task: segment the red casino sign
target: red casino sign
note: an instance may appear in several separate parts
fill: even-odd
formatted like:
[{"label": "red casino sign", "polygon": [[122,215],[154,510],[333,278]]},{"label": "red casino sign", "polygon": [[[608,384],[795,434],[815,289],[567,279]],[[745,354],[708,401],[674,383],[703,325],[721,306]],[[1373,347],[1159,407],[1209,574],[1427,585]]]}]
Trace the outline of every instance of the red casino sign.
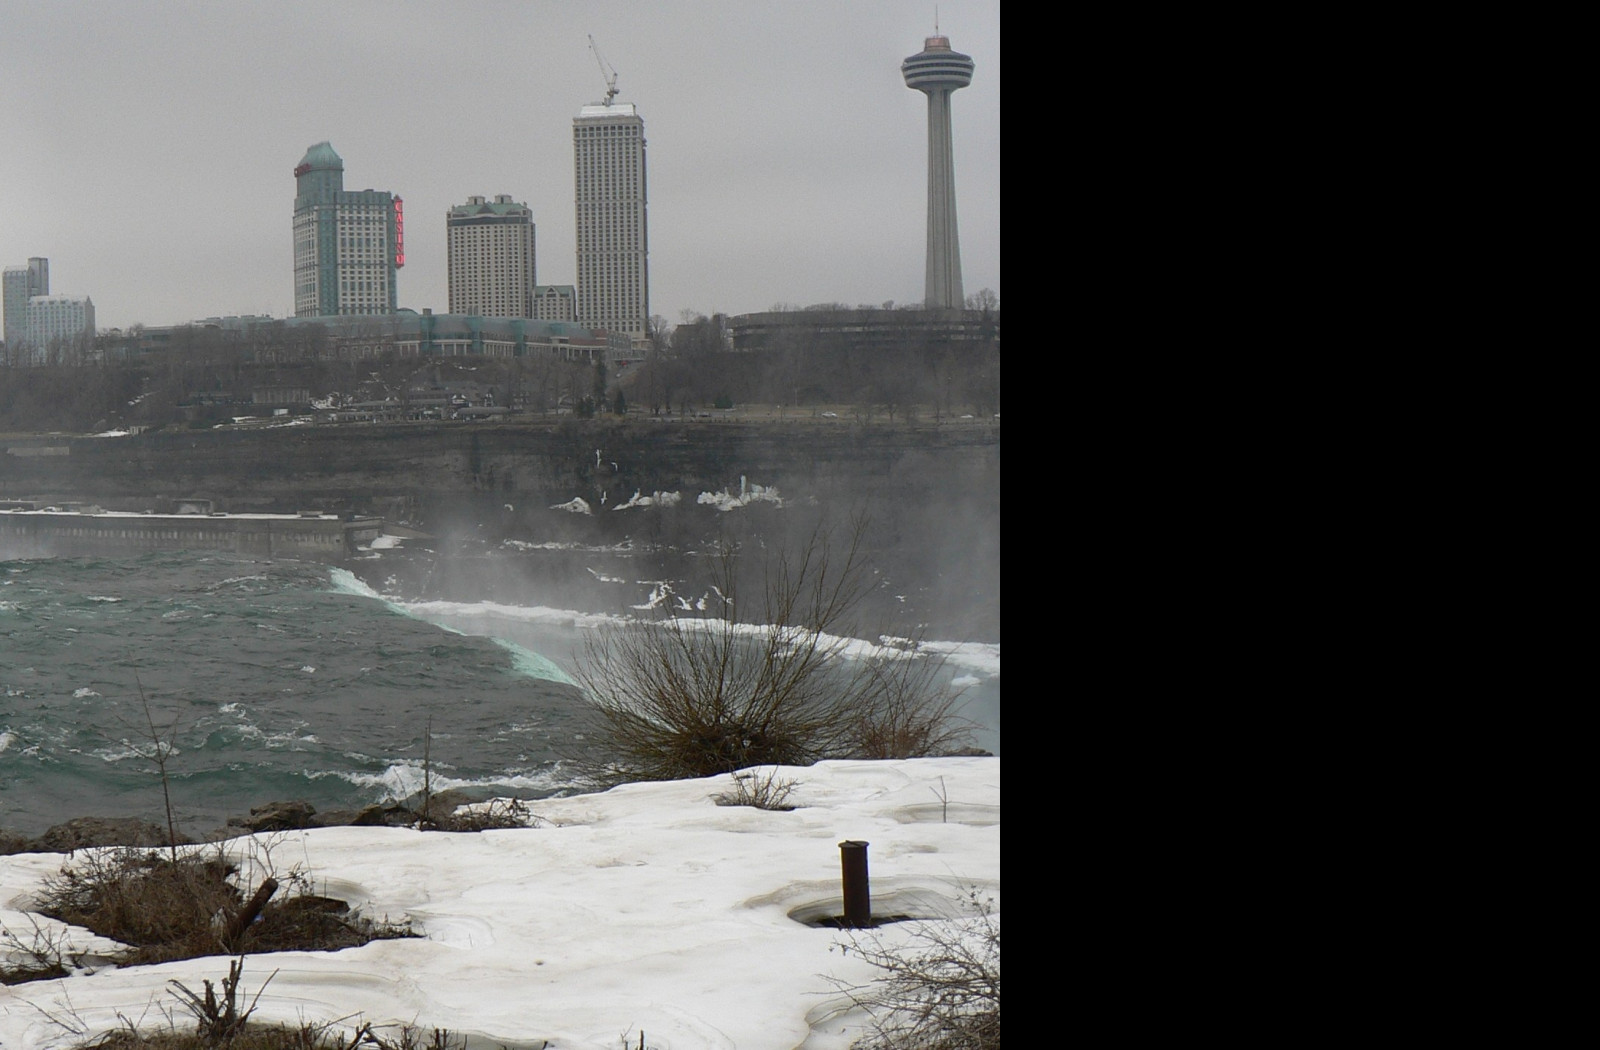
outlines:
[{"label": "red casino sign", "polygon": [[395,197],[393,202],[395,229],[395,264],[396,268],[403,267],[405,262],[403,232],[403,211],[401,198]]}]

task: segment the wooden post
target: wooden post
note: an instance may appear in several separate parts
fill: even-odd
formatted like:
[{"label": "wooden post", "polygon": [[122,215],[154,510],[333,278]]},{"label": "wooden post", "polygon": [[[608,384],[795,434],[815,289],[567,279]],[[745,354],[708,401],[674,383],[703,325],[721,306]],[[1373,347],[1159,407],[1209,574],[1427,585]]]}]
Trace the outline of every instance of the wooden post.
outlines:
[{"label": "wooden post", "polygon": [[255,920],[279,885],[275,879],[269,876],[260,885],[258,890],[228,925],[224,938],[224,943],[230,950],[234,949],[243,933]]}]

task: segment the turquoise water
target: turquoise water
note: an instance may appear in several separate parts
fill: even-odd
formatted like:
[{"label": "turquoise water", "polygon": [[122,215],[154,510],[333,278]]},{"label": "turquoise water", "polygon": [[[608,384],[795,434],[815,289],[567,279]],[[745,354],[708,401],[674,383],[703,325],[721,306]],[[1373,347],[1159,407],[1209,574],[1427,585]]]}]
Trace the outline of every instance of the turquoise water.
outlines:
[{"label": "turquoise water", "polygon": [[[323,811],[405,796],[421,789],[424,737],[432,725],[429,759],[434,786],[491,785],[498,791],[533,799],[573,788],[561,761],[582,746],[576,723],[584,701],[573,681],[584,635],[598,623],[629,615],[634,595],[577,609],[529,600],[409,600],[381,556],[348,568],[197,552],[157,552],[125,557],[0,560],[0,828],[33,835],[64,819],[87,814],[161,819],[162,799],[153,738],[171,744],[167,767],[178,822],[197,837],[269,800],[304,798]],[[998,645],[974,647],[952,662],[948,675],[972,693],[982,746],[998,752]],[[625,576],[609,569],[591,576],[613,582]],[[637,580],[642,595],[660,581]]]}]

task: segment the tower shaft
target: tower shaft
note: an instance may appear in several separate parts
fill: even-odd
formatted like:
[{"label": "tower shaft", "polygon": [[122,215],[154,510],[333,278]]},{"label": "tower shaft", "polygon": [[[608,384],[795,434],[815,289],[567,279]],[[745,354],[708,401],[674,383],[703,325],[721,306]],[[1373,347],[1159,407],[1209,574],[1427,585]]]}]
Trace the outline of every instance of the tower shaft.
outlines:
[{"label": "tower shaft", "polygon": [[957,217],[950,115],[950,90],[928,92],[928,146],[927,256],[926,261],[925,304],[928,308],[961,308],[964,300]]}]

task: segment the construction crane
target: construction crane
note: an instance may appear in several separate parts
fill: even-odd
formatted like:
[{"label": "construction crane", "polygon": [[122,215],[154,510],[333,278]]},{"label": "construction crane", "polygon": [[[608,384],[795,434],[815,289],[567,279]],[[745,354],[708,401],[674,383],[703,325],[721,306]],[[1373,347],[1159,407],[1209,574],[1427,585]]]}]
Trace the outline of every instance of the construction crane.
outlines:
[{"label": "construction crane", "polygon": [[605,105],[609,106],[618,92],[616,85],[618,75],[616,70],[602,57],[591,33],[588,37],[591,49],[600,65],[603,76],[606,80],[608,90],[605,96]]}]

